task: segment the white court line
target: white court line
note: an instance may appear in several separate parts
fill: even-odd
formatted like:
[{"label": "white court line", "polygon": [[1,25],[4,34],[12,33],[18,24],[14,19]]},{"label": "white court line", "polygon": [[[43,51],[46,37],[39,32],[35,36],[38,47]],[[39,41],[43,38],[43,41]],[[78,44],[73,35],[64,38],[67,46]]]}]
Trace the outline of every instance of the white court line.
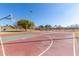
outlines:
[{"label": "white court line", "polygon": [[1,46],[2,48],[3,56],[5,56],[4,46],[3,45],[2,38],[0,37]]},{"label": "white court line", "polygon": [[53,41],[51,41],[50,45],[41,53],[37,56],[41,56],[42,55],[50,49],[53,43]]},{"label": "white court line", "polygon": [[74,56],[76,56],[76,52],[74,51],[76,51],[75,46],[75,40],[76,40],[74,32],[73,33],[73,52]]}]

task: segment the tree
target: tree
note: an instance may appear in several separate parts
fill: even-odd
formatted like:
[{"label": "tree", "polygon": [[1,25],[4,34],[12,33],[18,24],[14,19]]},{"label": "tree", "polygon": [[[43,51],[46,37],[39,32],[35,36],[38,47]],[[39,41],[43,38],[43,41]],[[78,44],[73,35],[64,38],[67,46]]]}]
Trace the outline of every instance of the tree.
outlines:
[{"label": "tree", "polygon": [[45,25],[45,29],[47,30],[51,30],[52,28],[52,26],[50,25]]},{"label": "tree", "polygon": [[79,25],[77,24],[73,24],[75,25],[70,25],[70,28],[73,28],[76,29],[74,28],[78,29],[79,27]]},{"label": "tree", "polygon": [[27,26],[28,29],[33,29],[35,25],[34,22],[30,21],[32,20],[27,20],[28,24],[28,28]]},{"label": "tree", "polygon": [[34,22],[30,21],[32,20],[20,19],[22,20],[17,21],[17,26],[22,28],[26,30],[29,29],[31,29],[35,26]]},{"label": "tree", "polygon": [[44,30],[44,26],[42,25],[40,25],[39,28],[40,30]]}]

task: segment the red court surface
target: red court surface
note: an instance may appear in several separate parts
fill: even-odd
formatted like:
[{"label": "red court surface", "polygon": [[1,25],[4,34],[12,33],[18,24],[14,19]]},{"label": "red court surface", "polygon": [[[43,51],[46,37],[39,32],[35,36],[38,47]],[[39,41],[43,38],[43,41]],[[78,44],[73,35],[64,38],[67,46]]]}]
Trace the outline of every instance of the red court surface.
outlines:
[{"label": "red court surface", "polygon": [[[73,56],[74,55],[73,48],[73,37],[72,33],[55,33],[51,32],[53,33],[41,33],[41,35],[38,33],[33,33],[37,35],[31,38],[23,39],[24,40],[20,39],[14,41],[10,41],[6,43],[4,42],[3,44],[6,57],[7,56]],[[0,55],[2,55],[2,51],[1,46],[0,44]]]},{"label": "red court surface", "polygon": [[79,57],[79,38],[75,38],[75,45],[76,53],[75,51],[77,57],[78,55]]},{"label": "red court surface", "polygon": [[0,44],[0,56],[3,56],[3,53],[1,48],[2,48]]}]

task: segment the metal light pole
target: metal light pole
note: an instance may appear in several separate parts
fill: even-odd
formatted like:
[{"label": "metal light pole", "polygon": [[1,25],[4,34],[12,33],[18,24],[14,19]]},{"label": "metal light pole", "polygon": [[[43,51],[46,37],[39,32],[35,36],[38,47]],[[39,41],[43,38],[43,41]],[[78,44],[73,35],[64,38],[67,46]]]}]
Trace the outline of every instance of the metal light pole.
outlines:
[{"label": "metal light pole", "polygon": [[8,19],[6,20],[12,20],[12,14],[10,14],[2,18],[0,18],[0,22],[2,20]]}]

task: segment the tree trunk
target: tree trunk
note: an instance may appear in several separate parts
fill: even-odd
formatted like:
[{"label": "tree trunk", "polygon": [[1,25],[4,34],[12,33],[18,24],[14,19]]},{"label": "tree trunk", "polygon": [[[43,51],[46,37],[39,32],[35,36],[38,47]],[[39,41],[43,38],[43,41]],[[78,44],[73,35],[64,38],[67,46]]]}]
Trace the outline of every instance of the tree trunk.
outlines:
[{"label": "tree trunk", "polygon": [[24,30],[27,31],[27,29]]}]

